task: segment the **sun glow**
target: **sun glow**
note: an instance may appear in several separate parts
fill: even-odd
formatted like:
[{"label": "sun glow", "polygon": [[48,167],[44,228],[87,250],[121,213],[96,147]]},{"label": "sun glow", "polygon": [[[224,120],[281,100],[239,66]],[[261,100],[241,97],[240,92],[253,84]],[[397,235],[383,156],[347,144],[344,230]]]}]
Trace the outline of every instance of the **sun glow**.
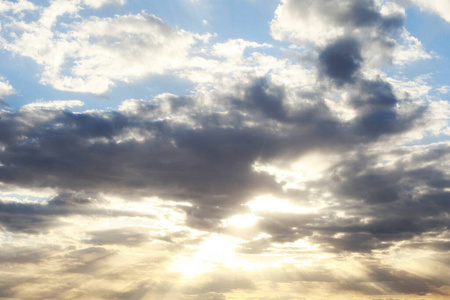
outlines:
[{"label": "sun glow", "polygon": [[304,213],[316,211],[324,207],[315,207],[311,208],[295,206],[287,200],[277,199],[270,196],[261,196],[252,201],[246,203],[245,205],[249,207],[253,212],[262,211],[280,212],[299,213]]},{"label": "sun glow", "polygon": [[186,278],[193,278],[199,275],[214,270],[217,266],[237,267],[241,266],[240,261],[233,249],[237,247],[238,238],[226,236],[214,235],[206,239],[198,246],[198,250],[196,253],[188,255],[183,255],[174,260],[171,266],[171,269],[182,274]]},{"label": "sun glow", "polygon": [[244,215],[237,215],[230,218],[226,220],[226,224],[231,225],[238,228],[244,228],[253,226],[260,217],[258,217],[252,214],[248,214]]}]

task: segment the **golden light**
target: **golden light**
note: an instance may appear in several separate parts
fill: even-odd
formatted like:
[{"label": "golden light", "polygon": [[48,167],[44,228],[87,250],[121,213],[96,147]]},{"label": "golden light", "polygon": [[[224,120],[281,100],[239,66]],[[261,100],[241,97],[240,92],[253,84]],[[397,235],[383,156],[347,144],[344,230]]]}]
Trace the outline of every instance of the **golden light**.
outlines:
[{"label": "golden light", "polygon": [[299,213],[304,213],[316,211],[324,207],[316,207],[310,208],[297,206],[293,204],[286,200],[274,198],[270,196],[260,196],[254,200],[246,203],[245,205],[249,207],[253,212],[262,211],[280,212]]},{"label": "golden light", "polygon": [[248,214],[244,215],[237,215],[230,218],[226,220],[226,225],[231,225],[238,228],[244,228],[253,226],[260,217],[258,217],[252,214]]},{"label": "golden light", "polygon": [[214,234],[210,237],[206,238],[203,243],[200,244],[196,253],[187,255],[182,255],[172,262],[171,269],[182,274],[186,279],[191,279],[203,273],[213,271],[217,266],[238,267],[242,264],[234,250],[237,246],[238,239],[233,237]]}]

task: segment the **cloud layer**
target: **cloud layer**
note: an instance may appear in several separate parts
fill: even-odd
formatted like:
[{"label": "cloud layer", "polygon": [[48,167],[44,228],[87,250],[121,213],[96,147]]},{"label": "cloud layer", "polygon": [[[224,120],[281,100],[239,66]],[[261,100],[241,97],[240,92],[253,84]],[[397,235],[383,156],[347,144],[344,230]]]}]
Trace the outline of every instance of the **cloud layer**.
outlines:
[{"label": "cloud layer", "polygon": [[[281,58],[264,53],[276,46],[239,39],[208,43],[211,34],[198,34],[171,27],[160,18],[144,12],[103,17],[77,15],[84,9],[98,9],[107,4],[126,5],[121,1],[51,1],[47,7],[24,6],[36,18],[2,24],[0,43],[6,51],[29,57],[43,67],[40,82],[61,90],[104,94],[118,82],[133,82],[147,76],[168,73],[191,81],[196,86],[189,95],[160,94],[152,99],[127,99],[116,109],[73,112],[70,108],[82,106],[83,101],[45,99],[0,112],[0,223],[2,244],[0,258],[0,298],[49,299],[388,299],[394,297],[409,299],[445,299],[450,291],[448,250],[449,234],[450,144],[443,138],[434,144],[425,141],[431,135],[448,135],[448,102],[426,98],[429,88],[419,80],[414,95],[406,87],[412,83],[388,76],[382,69],[432,57],[404,27],[405,9],[397,4],[374,1],[328,1],[282,0],[276,10],[270,26],[273,39],[293,43]],[[0,10],[16,15],[18,3],[2,1]],[[5,78],[0,80],[0,97],[9,95],[14,91]]]}]

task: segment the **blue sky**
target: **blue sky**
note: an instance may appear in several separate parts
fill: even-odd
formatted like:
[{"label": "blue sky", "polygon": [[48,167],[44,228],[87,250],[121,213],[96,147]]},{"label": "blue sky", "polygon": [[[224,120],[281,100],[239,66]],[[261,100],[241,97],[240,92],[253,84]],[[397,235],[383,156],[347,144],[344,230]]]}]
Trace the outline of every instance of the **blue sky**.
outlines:
[{"label": "blue sky", "polygon": [[0,299],[133,299],[228,300],[232,299],[273,300],[321,299],[447,299],[450,294],[449,267],[450,117],[450,2],[443,0],[197,0],[139,1],[117,0],[0,0]]},{"label": "blue sky", "polygon": [[[109,5],[100,10],[87,8],[80,11],[79,16],[88,18],[93,16],[106,17],[115,15],[145,12],[159,17],[171,26],[202,34],[210,33],[216,35],[211,39],[215,42],[224,42],[230,39],[243,39],[260,43],[270,43],[278,45],[277,49],[266,49],[265,52],[278,54],[282,53],[280,47],[289,45],[273,40],[270,35],[270,22],[273,16],[273,12],[278,5],[277,1],[264,1],[264,3],[252,1],[217,1],[213,3],[192,3],[182,0],[161,2],[135,1],[121,5]],[[88,109],[116,108],[125,99],[129,98],[150,99],[161,93],[168,92],[178,94],[188,94],[195,87],[189,82],[165,75],[157,76],[152,76],[124,85],[120,84],[100,97],[87,93],[80,95],[73,93],[67,93],[46,87],[39,83],[39,74],[43,68],[28,58],[5,52],[1,63],[3,76],[20,91],[10,98],[8,103],[12,107],[17,108],[27,103],[47,98],[62,99],[83,98]],[[60,18],[69,22],[74,19],[63,14]],[[22,77],[25,73],[32,76]],[[18,72],[17,68],[24,68]]]},{"label": "blue sky", "polygon": [[[209,33],[215,35],[210,39],[214,44],[233,39],[240,39],[260,43],[268,43],[275,46],[262,52],[281,58],[291,43],[274,39],[270,34],[270,24],[275,10],[279,3],[273,0],[259,1],[219,1],[211,2],[176,0],[162,3],[156,2],[135,1],[129,3],[106,5],[100,9],[86,7],[79,11],[77,16],[63,15],[59,17],[62,24],[71,22],[80,18],[103,17],[144,12],[157,16],[173,28],[180,28],[194,33],[205,34]],[[153,75],[125,84],[118,83],[102,95],[95,95],[84,93],[65,92],[39,83],[39,75],[42,71],[42,67],[28,57],[2,50],[1,75],[10,82],[17,92],[8,99],[9,107],[16,109],[25,104],[43,99],[68,99],[81,98],[85,104],[84,109],[92,109],[117,108],[124,99],[132,98],[149,100],[161,93],[167,92],[186,96],[195,89],[195,85],[188,81],[168,75]],[[446,85],[450,63],[448,59],[449,23],[432,12],[423,10],[418,6],[409,5],[407,9],[407,15],[405,19],[405,28],[422,43],[423,49],[433,56],[429,59],[413,61],[401,66],[386,66],[387,73],[409,79],[423,75],[428,75],[427,81],[433,86],[438,88]],[[31,12],[28,20],[36,19],[37,13]],[[448,95],[440,93],[441,98],[448,99]]]}]

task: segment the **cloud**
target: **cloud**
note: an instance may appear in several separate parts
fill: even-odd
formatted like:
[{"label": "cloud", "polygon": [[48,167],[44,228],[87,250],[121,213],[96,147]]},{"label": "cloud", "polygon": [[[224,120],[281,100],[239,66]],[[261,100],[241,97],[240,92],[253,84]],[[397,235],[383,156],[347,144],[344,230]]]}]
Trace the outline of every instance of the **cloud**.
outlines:
[{"label": "cloud", "polygon": [[0,264],[36,264],[42,261],[51,257],[61,250],[58,246],[43,245],[39,245],[39,247],[16,247],[10,244],[7,244],[2,247],[2,253],[0,256]]},{"label": "cloud", "polygon": [[427,1],[423,0],[413,0],[413,2],[421,8],[421,9],[433,12],[437,14],[446,21],[450,23],[450,5],[447,1],[431,0]]},{"label": "cloud", "polygon": [[51,101],[39,101],[30,103],[22,106],[21,109],[54,109],[58,110],[63,109],[67,107],[69,108],[83,106],[84,104],[82,101],[78,100],[55,100]]},{"label": "cloud", "polygon": [[443,86],[437,89],[441,94],[446,94],[450,91],[450,87],[448,86]]},{"label": "cloud", "polygon": [[2,0],[1,2],[0,0],[0,12],[4,12],[13,11],[13,13],[18,13],[23,11],[32,10],[36,10],[37,8],[33,3],[25,0],[23,1],[14,2]]},{"label": "cloud", "polygon": [[11,52],[31,58],[44,68],[41,78],[41,83],[50,85],[60,90],[98,94],[104,94],[117,82],[126,82],[154,74],[162,74],[168,71],[184,67],[187,63],[187,56],[191,48],[197,40],[196,36],[186,31],[173,29],[156,16],[144,13],[103,18],[94,17],[64,24],[69,30],[65,32],[58,32],[55,25],[60,17],[66,15],[74,16],[83,7],[72,1],[53,2],[41,13],[39,21],[17,25],[13,23],[5,25],[2,32],[11,36],[3,40],[3,47]]},{"label": "cloud", "polygon": [[[221,220],[244,212],[241,205],[263,194],[296,199],[301,195],[305,204],[315,197],[307,191],[328,181],[328,191],[337,196],[336,203],[324,203],[335,208],[333,212],[348,211],[347,201],[360,201],[370,206],[354,210],[354,221],[344,218],[323,220],[317,212],[301,214],[302,218],[296,213],[258,213],[257,229],[272,235],[269,239],[242,244],[242,252],[264,252],[272,242],[280,243],[293,242],[301,238],[309,238],[329,251],[369,252],[390,247],[397,241],[408,240],[429,230],[444,230],[442,221],[431,222],[420,219],[412,220],[412,208],[419,210],[422,196],[407,192],[412,183],[435,189],[444,189],[447,185],[446,175],[437,166],[419,167],[408,170],[370,167],[379,157],[351,156],[349,160],[344,159],[344,154],[377,142],[380,137],[393,137],[414,128],[423,115],[414,111],[405,115],[397,112],[396,105],[402,105],[392,92],[392,87],[384,81],[360,81],[353,96],[349,98],[349,104],[357,113],[355,119],[349,122],[340,120],[322,103],[319,108],[298,104],[295,112],[287,109],[288,96],[282,89],[262,79],[245,88],[241,98],[217,98],[216,105],[221,104],[227,113],[198,109],[199,98],[162,95],[150,102],[131,100],[124,103],[119,111],[74,113],[58,110],[44,110],[39,114],[22,111],[8,114],[2,119],[5,135],[2,141],[6,146],[2,154],[1,178],[3,182],[21,187],[34,188],[48,187],[75,191],[80,189],[95,195],[101,192],[129,197],[155,196],[180,201],[190,201],[190,206],[180,207],[186,214],[186,224],[195,228],[222,231]],[[69,200],[77,198],[69,197],[56,198],[46,204],[21,204],[3,203],[3,224],[9,231],[33,233],[63,225],[58,223],[61,216],[84,215],[108,215],[107,211]],[[305,183],[306,191],[285,191],[272,175],[265,172],[255,172],[252,166],[257,161],[277,162],[295,159],[311,151],[332,152],[332,148],[339,152],[341,162],[322,172],[329,175]],[[139,230],[131,229],[94,230],[86,242],[103,245],[125,245],[136,246],[148,241],[149,236]],[[140,216],[137,212],[110,211],[109,216]],[[356,221],[364,216],[374,219],[366,224]],[[389,232],[383,229],[381,224],[389,224]],[[408,206],[408,216],[401,212]],[[397,215],[386,213],[385,208]],[[386,114],[388,119],[378,117]],[[336,239],[335,234],[344,234]]]},{"label": "cloud", "polygon": [[128,228],[111,229],[94,231],[93,231],[88,234],[92,237],[84,242],[95,245],[115,245],[138,246],[143,243],[148,242],[150,237],[148,233],[148,228],[142,227],[132,227]]},{"label": "cloud", "polygon": [[112,4],[123,5],[125,4],[125,0],[99,0],[101,1],[95,0],[83,0],[83,2],[87,5],[96,9],[97,9],[107,4]]},{"label": "cloud", "polygon": [[[447,171],[450,149],[448,142],[424,143],[422,137],[448,131],[448,103],[427,97],[431,89],[424,78],[408,79],[386,76],[378,67],[396,62],[397,54],[404,50],[408,61],[425,55],[419,41],[408,34],[402,26],[406,11],[397,5],[372,1],[282,1],[271,24],[273,37],[296,44],[279,59],[259,51],[273,46],[236,38],[207,46],[206,37],[171,27],[157,17],[146,13],[82,18],[78,14],[88,2],[54,1],[36,15],[38,22],[6,25],[6,33],[20,32],[17,37],[4,35],[9,50],[30,57],[44,67],[42,80],[58,88],[102,94],[118,82],[129,82],[154,74],[169,72],[198,84],[187,97],[164,93],[150,99],[127,99],[116,109],[74,112],[69,109],[84,104],[78,100],[40,100],[16,110],[3,111],[0,126],[0,186],[8,193],[0,195],[0,223],[5,244],[0,259],[1,296],[20,298],[55,298],[144,299],[220,299],[261,295],[260,299],[296,299],[300,289],[305,298],[329,298],[331,293],[348,299],[415,295],[437,297],[448,289],[448,281],[440,270],[448,270],[448,260],[442,258],[449,242],[448,225],[450,176]],[[44,41],[37,49],[30,47],[35,39]],[[421,259],[434,262],[428,271]],[[250,221],[235,226],[238,219]],[[47,197],[35,197],[45,191]]]},{"label": "cloud", "polygon": [[359,70],[362,59],[360,52],[360,47],[357,41],[352,39],[348,39],[344,40],[340,40],[328,46],[322,50],[319,56],[320,67],[321,67],[323,73],[334,80],[339,85],[353,81],[355,73]]},{"label": "cloud", "polygon": [[[356,1],[352,0],[336,1],[283,0],[276,10],[274,18],[271,23],[271,33],[274,39],[295,43],[305,48],[318,47],[324,49],[334,43],[343,47],[343,43],[338,40],[355,40],[355,44],[362,43],[361,52],[351,59],[361,62],[360,55],[368,65],[391,64],[401,64],[420,59],[430,58],[418,40],[410,36],[403,25],[405,16],[404,8],[390,1],[382,5],[378,2],[372,0]],[[349,50],[354,56],[357,46],[353,45]],[[328,48],[328,53],[332,50]]]},{"label": "cloud", "polygon": [[31,234],[38,234],[61,226],[68,225],[60,218],[74,215],[114,217],[121,216],[126,216],[148,218],[152,218],[155,216],[147,213],[100,208],[93,205],[93,199],[84,195],[72,193],[62,193],[44,204],[36,203],[28,203],[8,201],[0,201],[0,223],[5,229],[13,232]]},{"label": "cloud", "polygon": [[271,24],[271,32],[274,38],[282,40],[289,40],[294,42],[321,43],[339,38],[345,35],[351,35],[360,30],[362,31],[375,29],[388,32],[397,29],[402,25],[402,15],[395,13],[383,15],[375,2],[371,0],[357,1],[320,1],[298,0],[284,0],[278,7],[275,13],[275,17]]},{"label": "cloud", "polygon": [[3,98],[13,95],[15,92],[14,88],[10,85],[8,81],[4,81],[6,80],[2,77],[0,77],[0,104],[5,104],[5,101],[4,103]]}]

